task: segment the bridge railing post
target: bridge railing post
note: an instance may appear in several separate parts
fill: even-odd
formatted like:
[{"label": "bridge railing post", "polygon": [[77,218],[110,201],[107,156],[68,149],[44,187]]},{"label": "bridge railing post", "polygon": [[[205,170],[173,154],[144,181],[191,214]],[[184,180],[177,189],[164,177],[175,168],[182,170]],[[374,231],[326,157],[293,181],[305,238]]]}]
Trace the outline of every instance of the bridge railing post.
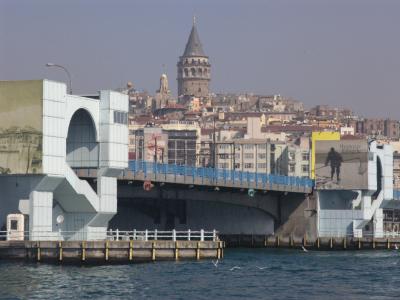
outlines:
[{"label": "bridge railing post", "polygon": [[187,232],[187,238],[189,242],[191,239],[191,231],[189,228]]},{"label": "bridge railing post", "polygon": [[204,241],[204,229],[201,229],[200,232],[200,241]]},{"label": "bridge railing post", "polygon": [[145,241],[148,241],[148,231],[146,228],[145,233]]},{"label": "bridge railing post", "polygon": [[172,231],[172,239],[175,243],[176,239],[176,231],[174,228]]}]

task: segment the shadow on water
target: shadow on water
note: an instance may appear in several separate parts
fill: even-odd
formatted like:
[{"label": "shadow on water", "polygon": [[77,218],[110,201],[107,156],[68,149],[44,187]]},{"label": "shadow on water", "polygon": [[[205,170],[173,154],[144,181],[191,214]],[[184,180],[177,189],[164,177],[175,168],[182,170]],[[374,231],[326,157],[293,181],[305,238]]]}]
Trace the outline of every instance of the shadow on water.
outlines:
[{"label": "shadow on water", "polygon": [[225,249],[225,258],[217,263],[210,260],[146,263],[127,265],[79,266],[75,265],[59,265],[13,262],[0,262],[0,269],[3,275],[0,280],[1,298],[58,299],[77,299],[124,299],[128,298],[143,299],[246,299],[250,298],[269,299],[398,299],[400,283],[400,251],[318,251],[259,249]]}]

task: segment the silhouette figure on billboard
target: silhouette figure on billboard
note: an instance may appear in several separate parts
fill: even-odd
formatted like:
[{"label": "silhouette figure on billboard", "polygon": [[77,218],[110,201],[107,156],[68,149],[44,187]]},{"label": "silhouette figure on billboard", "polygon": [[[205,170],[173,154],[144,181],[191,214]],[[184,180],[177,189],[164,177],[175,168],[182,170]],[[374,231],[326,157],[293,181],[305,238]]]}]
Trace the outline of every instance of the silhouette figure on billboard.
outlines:
[{"label": "silhouette figure on billboard", "polygon": [[341,164],[343,161],[343,159],[341,155],[332,147],[329,152],[325,162],[325,166],[327,166],[330,161],[331,171],[331,180],[333,180],[334,175],[336,172],[337,182],[340,182],[340,170]]}]

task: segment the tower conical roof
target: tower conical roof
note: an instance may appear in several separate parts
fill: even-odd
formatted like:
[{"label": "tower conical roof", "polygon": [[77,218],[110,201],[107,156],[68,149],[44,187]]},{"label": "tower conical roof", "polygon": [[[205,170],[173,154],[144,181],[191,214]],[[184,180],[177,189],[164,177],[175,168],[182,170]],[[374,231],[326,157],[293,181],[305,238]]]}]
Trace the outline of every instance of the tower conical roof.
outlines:
[{"label": "tower conical roof", "polygon": [[185,57],[190,56],[206,56],[203,50],[202,45],[200,41],[195,22],[194,21],[193,25],[189,38],[187,42],[183,56]]}]

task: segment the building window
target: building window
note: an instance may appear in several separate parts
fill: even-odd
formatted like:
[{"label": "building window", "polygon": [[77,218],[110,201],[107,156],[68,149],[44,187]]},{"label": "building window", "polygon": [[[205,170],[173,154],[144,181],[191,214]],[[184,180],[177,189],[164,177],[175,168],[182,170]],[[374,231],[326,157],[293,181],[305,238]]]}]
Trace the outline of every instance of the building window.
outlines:
[{"label": "building window", "polygon": [[265,159],[266,157],[266,153],[259,153],[258,156],[259,159]]},{"label": "building window", "polygon": [[[258,163],[258,168],[259,170],[257,171],[262,171],[266,169],[267,165],[266,163]],[[260,170],[261,169],[263,170]]]},{"label": "building window", "polygon": [[244,166],[245,169],[252,169],[253,167],[253,163],[245,163]]},{"label": "building window", "polygon": [[252,153],[245,153],[244,156],[245,159],[253,159],[254,158],[254,154]]},{"label": "building window", "polygon": [[309,161],[309,153],[303,153],[302,156],[302,160],[305,161]]},{"label": "building window", "polygon": [[128,116],[129,115],[125,112],[119,111],[114,111],[114,123],[123,124],[127,124]]},{"label": "building window", "polygon": [[228,163],[220,163],[219,166],[219,168],[224,169],[228,169],[229,166]]},{"label": "building window", "polygon": [[302,165],[302,172],[309,172],[309,165]]},{"label": "building window", "polygon": [[240,163],[235,163],[234,167],[235,165],[235,169],[240,169]]},{"label": "building window", "polygon": [[244,149],[251,150],[253,150],[253,146],[255,145],[251,144],[245,144],[244,147]]},{"label": "building window", "polygon": [[228,159],[229,158],[229,154],[225,153],[221,153],[223,154],[219,154],[219,158],[222,159]]},{"label": "building window", "polygon": [[220,144],[219,147],[221,149],[229,149],[230,145],[231,144]]},{"label": "building window", "polygon": [[295,172],[295,164],[291,164],[290,166],[289,164],[289,172],[293,172],[291,173]]}]

